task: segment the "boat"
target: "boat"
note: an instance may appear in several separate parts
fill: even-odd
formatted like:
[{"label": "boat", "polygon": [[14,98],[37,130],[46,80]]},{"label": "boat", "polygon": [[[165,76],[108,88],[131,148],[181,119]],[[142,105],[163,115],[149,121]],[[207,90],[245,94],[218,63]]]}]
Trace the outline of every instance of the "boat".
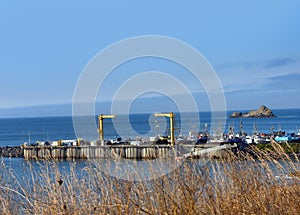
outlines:
[{"label": "boat", "polygon": [[284,132],[284,135],[279,135],[275,136],[274,140],[278,142],[300,142],[300,131],[296,132],[298,133],[287,133],[286,136]]},{"label": "boat", "polygon": [[245,139],[246,143],[249,144],[253,144],[254,142],[254,138],[251,136],[246,136]]},{"label": "boat", "polygon": [[195,143],[196,145],[200,144],[204,144],[207,143],[208,139],[208,136],[205,134],[199,133],[198,136],[197,142]]}]

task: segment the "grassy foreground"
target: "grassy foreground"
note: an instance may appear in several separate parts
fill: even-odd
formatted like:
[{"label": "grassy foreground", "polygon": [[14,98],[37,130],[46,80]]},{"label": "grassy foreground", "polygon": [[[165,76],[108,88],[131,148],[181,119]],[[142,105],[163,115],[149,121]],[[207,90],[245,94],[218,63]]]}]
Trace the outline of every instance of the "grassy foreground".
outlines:
[{"label": "grassy foreground", "polygon": [[243,153],[233,154],[222,160],[207,160],[205,165],[199,160],[190,160],[180,161],[180,166],[165,176],[143,181],[127,181],[112,177],[104,172],[93,162],[76,172],[76,162],[67,174],[63,174],[56,162],[43,163],[38,172],[28,167],[28,176],[21,179],[17,177],[2,164],[0,175],[0,214],[299,214],[300,208],[300,183],[299,160],[291,160],[281,147],[274,146],[273,153],[280,154],[283,159],[279,161],[275,159],[267,153],[257,151],[259,156],[255,159]]}]

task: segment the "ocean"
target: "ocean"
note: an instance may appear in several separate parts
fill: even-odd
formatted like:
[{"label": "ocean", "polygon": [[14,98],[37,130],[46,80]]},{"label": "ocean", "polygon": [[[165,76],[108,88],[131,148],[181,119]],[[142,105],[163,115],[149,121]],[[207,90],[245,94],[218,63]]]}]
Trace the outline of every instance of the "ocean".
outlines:
[{"label": "ocean", "polygon": [[[25,141],[33,143],[38,140],[48,140],[71,139],[75,139],[76,137],[73,127],[72,116],[65,116],[63,117],[47,117],[25,118],[5,118],[0,119],[0,146],[15,146],[20,145]],[[7,182],[16,180],[23,186],[27,186],[25,182],[30,180],[32,176],[39,177],[40,173],[43,173],[47,167],[57,166],[62,177],[68,178],[72,169],[74,169],[79,178],[82,177],[82,171],[92,164],[87,160],[69,160],[47,161],[39,161],[33,160],[27,161],[22,158],[1,158],[0,169],[0,176],[8,177]],[[254,123],[256,123],[257,128],[260,132],[269,133],[272,126],[275,130],[279,129],[288,132],[296,132],[300,125],[300,109],[274,110],[273,111],[277,118],[251,119],[242,119],[243,128],[247,133],[252,133]],[[153,119],[151,114],[133,114],[129,116],[131,125],[134,130],[142,136],[147,136],[167,132],[167,129],[155,129],[151,133],[151,120],[158,120],[154,123],[159,123],[159,119]],[[180,123],[185,130],[176,132],[186,135],[189,130],[194,129],[193,124],[193,118],[185,118],[181,121],[178,112],[175,119],[175,129]],[[111,120],[107,119],[104,123],[104,127],[105,139],[113,138],[118,135]],[[206,123],[210,128],[211,114],[208,112],[200,112],[200,125],[199,130],[204,129]],[[227,132],[228,126],[230,125],[235,127],[236,131],[239,129],[240,119],[227,119],[224,133]],[[99,164],[99,172],[106,171],[107,163],[114,163],[114,160],[101,160]],[[216,161],[207,164],[201,160],[195,160],[196,164],[199,168],[206,166],[211,167]],[[168,167],[169,160],[158,160],[162,165]],[[139,163],[139,169],[146,168],[143,163]],[[147,176],[147,171],[142,171],[140,175]],[[130,165],[123,163],[126,167],[135,169]],[[97,136],[90,136],[91,139],[99,137]],[[122,172],[126,177],[126,169]],[[123,121],[121,119],[118,122],[122,125]],[[299,162],[295,163],[299,169]],[[289,172],[288,167],[284,173]],[[35,179],[38,181],[43,179]],[[16,184],[14,181],[10,183]],[[271,167],[276,171],[276,168]]]},{"label": "ocean", "polygon": [[[72,116],[62,116],[60,117],[46,117],[24,118],[4,118],[0,119],[0,146],[16,146],[26,142],[34,143],[38,140],[43,141],[49,140],[72,139],[76,139],[76,135],[73,128]],[[256,124],[259,132],[264,133],[270,133],[272,126],[274,130],[281,130],[292,133],[297,131],[300,127],[300,109],[282,109],[278,110],[273,110],[273,112],[278,118],[265,118],[233,119],[227,118],[225,124],[225,128],[224,132],[227,132],[229,125],[233,126],[236,132],[239,132],[240,122],[242,122],[243,130],[250,134],[254,132],[254,124]],[[160,118],[153,118],[153,115],[149,114],[131,114],[129,117],[131,126],[136,133],[132,133],[128,132],[127,137],[135,138],[137,133],[140,136],[154,136],[158,134],[166,134],[168,131],[167,127],[169,123]],[[191,130],[196,132],[204,130],[206,125],[208,129],[210,129],[211,123],[211,116],[210,112],[199,112],[200,124],[199,128],[192,127],[195,119],[189,118],[189,114],[185,115],[184,120],[180,120],[180,114],[175,114],[175,127],[176,135],[181,134],[185,136]],[[105,139],[111,139],[115,138],[119,135],[114,126],[111,119],[105,119],[104,124],[104,131]],[[119,121],[116,119],[118,126],[124,129],[123,132],[128,131],[127,125],[122,126],[122,117],[119,117]],[[84,138],[95,140],[99,138],[93,131],[93,134]],[[152,127],[151,123],[161,125],[161,126]],[[184,129],[178,130],[180,126]],[[230,115],[231,111],[226,114]]]}]

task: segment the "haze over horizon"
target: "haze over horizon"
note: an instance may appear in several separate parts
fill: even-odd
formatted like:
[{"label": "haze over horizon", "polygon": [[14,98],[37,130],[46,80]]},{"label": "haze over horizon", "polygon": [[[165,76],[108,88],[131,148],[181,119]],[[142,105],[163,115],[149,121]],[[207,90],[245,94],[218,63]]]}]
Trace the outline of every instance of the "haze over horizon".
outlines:
[{"label": "haze over horizon", "polygon": [[[25,116],[39,112],[43,115],[53,115],[72,111],[68,105],[72,103],[73,96],[77,81],[83,69],[93,56],[111,44],[130,37],[146,35],[159,35],[176,38],[194,47],[204,56],[214,69],[223,87],[228,110],[244,110],[257,109],[261,104],[273,109],[300,108],[299,93],[300,69],[300,30],[298,21],[300,17],[300,1],[262,1],[241,2],[237,1],[215,2],[194,1],[177,3],[172,1],[161,1],[142,2],[135,0],[129,2],[119,1],[52,1],[42,2],[33,0],[29,2],[0,1],[0,55],[1,59],[0,68],[1,75],[0,84],[0,117],[15,113]],[[130,62],[116,69],[108,78],[100,94],[96,98],[97,110],[107,110],[107,106],[98,104],[110,102],[111,92],[131,76],[140,72],[160,70],[173,75],[178,79],[188,83],[193,95],[196,95],[199,110],[209,110],[209,101],[203,88],[193,81],[182,68],[171,63],[157,59],[144,59]],[[138,112],[144,109],[149,111],[159,109],[163,111],[168,109],[169,101],[160,97],[153,99],[145,95],[134,103],[132,110]],[[162,83],[171,88],[172,83]],[[150,107],[155,102],[155,108]]]}]

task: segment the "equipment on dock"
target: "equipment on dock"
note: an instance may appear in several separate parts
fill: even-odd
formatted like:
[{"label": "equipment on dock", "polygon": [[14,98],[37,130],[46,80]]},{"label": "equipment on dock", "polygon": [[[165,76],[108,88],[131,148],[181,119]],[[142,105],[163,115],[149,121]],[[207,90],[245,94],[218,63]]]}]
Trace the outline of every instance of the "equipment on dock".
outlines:
[{"label": "equipment on dock", "polygon": [[155,116],[156,117],[162,116],[167,117],[171,118],[170,119],[170,131],[171,143],[172,147],[175,143],[174,130],[174,120],[175,114],[172,112],[168,113],[163,113],[165,114],[160,113],[156,113]]},{"label": "equipment on dock", "polygon": [[99,137],[101,142],[105,141],[104,140],[103,124],[103,119],[109,118],[113,118],[116,116],[114,115],[108,115],[100,114],[98,117],[98,122],[99,130],[98,128],[99,133]]}]

